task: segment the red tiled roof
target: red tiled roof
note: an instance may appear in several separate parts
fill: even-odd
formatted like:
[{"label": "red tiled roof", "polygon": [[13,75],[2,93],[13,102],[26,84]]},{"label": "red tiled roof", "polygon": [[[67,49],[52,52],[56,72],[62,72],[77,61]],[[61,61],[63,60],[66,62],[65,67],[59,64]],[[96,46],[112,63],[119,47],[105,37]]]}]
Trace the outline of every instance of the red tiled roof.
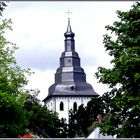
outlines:
[{"label": "red tiled roof", "polygon": [[33,138],[32,134],[25,134],[21,136],[18,137],[21,138]]}]

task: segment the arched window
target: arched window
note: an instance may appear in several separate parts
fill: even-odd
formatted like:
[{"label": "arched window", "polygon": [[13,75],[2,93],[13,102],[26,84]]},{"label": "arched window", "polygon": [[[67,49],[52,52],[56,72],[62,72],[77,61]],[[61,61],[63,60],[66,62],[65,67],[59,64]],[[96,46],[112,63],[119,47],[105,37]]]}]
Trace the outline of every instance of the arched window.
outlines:
[{"label": "arched window", "polygon": [[63,111],[64,109],[64,105],[62,101],[60,104],[60,111]]},{"label": "arched window", "polygon": [[73,110],[76,111],[77,111],[77,103],[75,101],[73,105]]}]

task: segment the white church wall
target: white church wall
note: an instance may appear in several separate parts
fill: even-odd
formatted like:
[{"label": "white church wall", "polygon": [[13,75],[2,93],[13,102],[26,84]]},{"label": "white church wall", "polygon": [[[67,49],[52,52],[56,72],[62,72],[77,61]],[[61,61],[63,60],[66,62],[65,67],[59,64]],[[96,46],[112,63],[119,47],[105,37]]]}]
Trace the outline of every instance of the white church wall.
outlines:
[{"label": "white church wall", "polygon": [[[68,116],[68,98],[64,97],[56,97],[56,110],[54,111],[58,112],[59,116],[59,119],[64,118],[66,118],[67,120]],[[60,103],[63,102],[63,104],[64,106],[63,105],[64,108],[61,112],[60,107]]]},{"label": "white church wall", "polygon": [[51,110],[51,101],[49,100],[46,102],[45,103],[46,105],[49,110]]},{"label": "white church wall", "polygon": [[88,105],[87,104],[91,99],[91,97],[85,97],[84,96],[83,101],[84,106]]},{"label": "white church wall", "polygon": [[48,102],[45,102],[45,103],[49,110],[51,110],[55,111],[55,98],[51,98],[46,101]]},{"label": "white church wall", "polygon": [[73,105],[76,101],[77,104],[77,108],[81,103],[81,101],[80,97],[70,97],[69,100],[69,109],[73,109]]},{"label": "white church wall", "polygon": [[[69,110],[74,108],[73,107],[74,103],[78,104],[77,105],[77,110],[78,108],[81,104],[85,104],[83,105],[86,106],[88,101],[92,98],[88,97],[56,97],[50,101],[49,104],[50,108],[55,111],[59,114],[59,119],[64,118],[66,118],[67,123],[68,123],[69,117]],[[64,109],[62,110],[60,110],[60,104],[62,101]],[[51,108],[52,105],[50,104],[53,104],[53,108]]]},{"label": "white church wall", "polygon": [[[53,97],[49,99],[46,103],[47,106],[49,110],[52,110],[57,112],[59,116],[59,119],[64,118],[66,118],[67,123],[68,123],[69,117],[69,110],[74,108],[73,107],[74,103],[78,104],[77,105],[77,110],[78,108],[81,104],[85,104],[83,105],[86,106],[89,100],[90,102],[91,98],[92,97]],[[63,104],[63,108],[64,106],[63,110],[60,110],[60,105],[61,101]]]}]

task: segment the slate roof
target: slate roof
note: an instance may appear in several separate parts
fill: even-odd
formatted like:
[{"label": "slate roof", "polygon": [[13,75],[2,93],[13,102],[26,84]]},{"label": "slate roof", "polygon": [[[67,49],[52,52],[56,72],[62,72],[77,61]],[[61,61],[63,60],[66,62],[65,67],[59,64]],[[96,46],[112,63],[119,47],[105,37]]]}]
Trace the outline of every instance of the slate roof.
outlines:
[{"label": "slate roof", "polygon": [[65,39],[64,41],[65,45],[65,49],[60,58],[60,67],[56,70],[55,77],[55,83],[49,87],[49,91],[48,96],[42,101],[45,101],[52,97],[75,97],[79,96],[84,97],[92,97],[97,96],[99,95],[95,92],[90,84],[86,82],[86,75],[83,68],[81,67],[80,60],[78,53],[75,50],[75,42],[74,38],[75,34],[72,31],[70,23],[70,19],[69,19],[66,33],[64,33]]}]

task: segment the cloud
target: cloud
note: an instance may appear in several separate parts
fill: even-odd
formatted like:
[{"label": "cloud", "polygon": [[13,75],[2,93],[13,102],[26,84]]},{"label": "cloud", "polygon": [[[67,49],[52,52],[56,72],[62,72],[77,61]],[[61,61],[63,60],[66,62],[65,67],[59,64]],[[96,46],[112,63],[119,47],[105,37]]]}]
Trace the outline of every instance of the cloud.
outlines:
[{"label": "cloud", "polygon": [[52,85],[54,82],[54,75],[55,71],[49,70],[42,71],[35,69],[32,70],[36,73],[30,76],[32,77],[28,77],[29,81],[30,79],[28,86],[27,84],[26,88],[31,89],[39,89],[40,91],[38,98],[41,100],[43,100],[48,94],[48,87]]},{"label": "cloud", "polygon": [[[29,67],[34,69],[43,70],[43,71],[47,69],[49,70],[52,69],[50,70],[56,69],[57,66],[59,66],[58,59],[56,58],[59,58],[59,54],[60,52],[55,50],[51,50],[47,51],[48,50],[44,48],[40,45],[38,49],[34,48],[23,48],[18,50],[16,54],[17,61],[20,66],[25,68]],[[25,55],[22,54],[25,53]],[[51,53],[52,52],[54,53]],[[55,58],[57,59],[54,59]]]}]

